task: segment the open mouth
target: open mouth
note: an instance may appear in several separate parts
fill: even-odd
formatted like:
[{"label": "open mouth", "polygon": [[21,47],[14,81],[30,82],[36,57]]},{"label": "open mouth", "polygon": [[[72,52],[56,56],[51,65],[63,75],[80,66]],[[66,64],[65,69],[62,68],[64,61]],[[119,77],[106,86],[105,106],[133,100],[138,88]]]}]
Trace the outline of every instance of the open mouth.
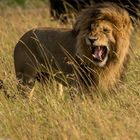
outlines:
[{"label": "open mouth", "polygon": [[103,45],[99,46],[91,46],[91,49],[93,60],[98,63],[103,62],[106,58],[108,54],[108,47]]}]

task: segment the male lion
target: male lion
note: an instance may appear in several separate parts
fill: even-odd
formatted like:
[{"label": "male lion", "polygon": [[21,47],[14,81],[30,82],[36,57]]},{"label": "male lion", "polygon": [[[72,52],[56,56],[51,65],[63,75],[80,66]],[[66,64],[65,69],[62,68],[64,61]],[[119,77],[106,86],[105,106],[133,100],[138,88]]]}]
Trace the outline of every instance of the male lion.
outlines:
[{"label": "male lion", "polygon": [[129,16],[127,12],[123,9],[116,5],[111,3],[102,3],[104,4],[99,4],[86,9],[80,14],[73,28],[74,29],[63,29],[41,28],[34,29],[29,31],[23,35],[17,44],[14,51],[14,60],[16,76],[19,81],[19,89],[27,87],[32,90],[36,78],[43,82],[45,75],[48,80],[54,78],[64,84],[73,84],[81,82],[88,87],[100,88],[104,90],[107,90],[114,86],[120,78],[124,67],[124,63],[129,49],[129,43],[132,27],[131,21]]}]

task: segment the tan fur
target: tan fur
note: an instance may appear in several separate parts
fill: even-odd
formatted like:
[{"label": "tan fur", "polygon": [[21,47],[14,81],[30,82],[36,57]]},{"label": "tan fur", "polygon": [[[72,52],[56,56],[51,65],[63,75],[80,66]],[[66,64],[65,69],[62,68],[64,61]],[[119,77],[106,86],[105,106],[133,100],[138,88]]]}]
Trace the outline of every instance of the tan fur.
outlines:
[{"label": "tan fur", "polygon": [[65,85],[67,85],[67,81],[72,81],[68,79],[70,78],[64,78],[70,73],[72,73],[72,68],[67,62],[68,60],[62,48],[66,50],[68,52],[74,57],[75,53],[75,49],[76,39],[75,35],[72,30],[59,29],[45,28],[38,28],[29,31],[23,35],[19,41],[16,45],[14,52],[14,60],[16,76],[19,84],[18,85],[18,89],[22,92],[23,96],[27,91],[29,94],[30,90],[28,89],[32,89],[34,85],[36,78],[41,82],[42,82],[46,79],[43,78],[49,79],[50,81],[56,78],[57,80]]}]

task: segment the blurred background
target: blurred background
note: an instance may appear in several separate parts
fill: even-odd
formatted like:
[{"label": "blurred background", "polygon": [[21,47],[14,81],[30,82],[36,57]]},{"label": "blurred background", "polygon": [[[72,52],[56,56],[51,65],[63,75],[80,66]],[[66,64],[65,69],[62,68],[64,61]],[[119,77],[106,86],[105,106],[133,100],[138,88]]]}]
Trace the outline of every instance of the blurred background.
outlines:
[{"label": "blurred background", "polygon": [[46,4],[48,3],[48,0],[0,0],[0,4],[4,6],[5,5],[11,6],[16,5],[25,6],[29,5],[33,5]]}]

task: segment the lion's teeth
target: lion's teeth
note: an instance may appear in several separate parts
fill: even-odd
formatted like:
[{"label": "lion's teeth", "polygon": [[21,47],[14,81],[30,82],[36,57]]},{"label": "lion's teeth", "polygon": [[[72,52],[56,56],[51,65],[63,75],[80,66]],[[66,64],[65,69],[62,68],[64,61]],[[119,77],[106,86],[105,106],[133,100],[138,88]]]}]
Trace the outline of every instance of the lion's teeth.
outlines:
[{"label": "lion's teeth", "polygon": [[100,61],[103,61],[102,57],[101,59],[100,57]]},{"label": "lion's teeth", "polygon": [[[97,58],[97,56],[93,54],[91,55],[95,58]],[[103,61],[103,59],[101,57],[97,59],[101,60],[99,61]]]},{"label": "lion's teeth", "polygon": [[93,54],[91,55],[95,58],[97,57]]}]

